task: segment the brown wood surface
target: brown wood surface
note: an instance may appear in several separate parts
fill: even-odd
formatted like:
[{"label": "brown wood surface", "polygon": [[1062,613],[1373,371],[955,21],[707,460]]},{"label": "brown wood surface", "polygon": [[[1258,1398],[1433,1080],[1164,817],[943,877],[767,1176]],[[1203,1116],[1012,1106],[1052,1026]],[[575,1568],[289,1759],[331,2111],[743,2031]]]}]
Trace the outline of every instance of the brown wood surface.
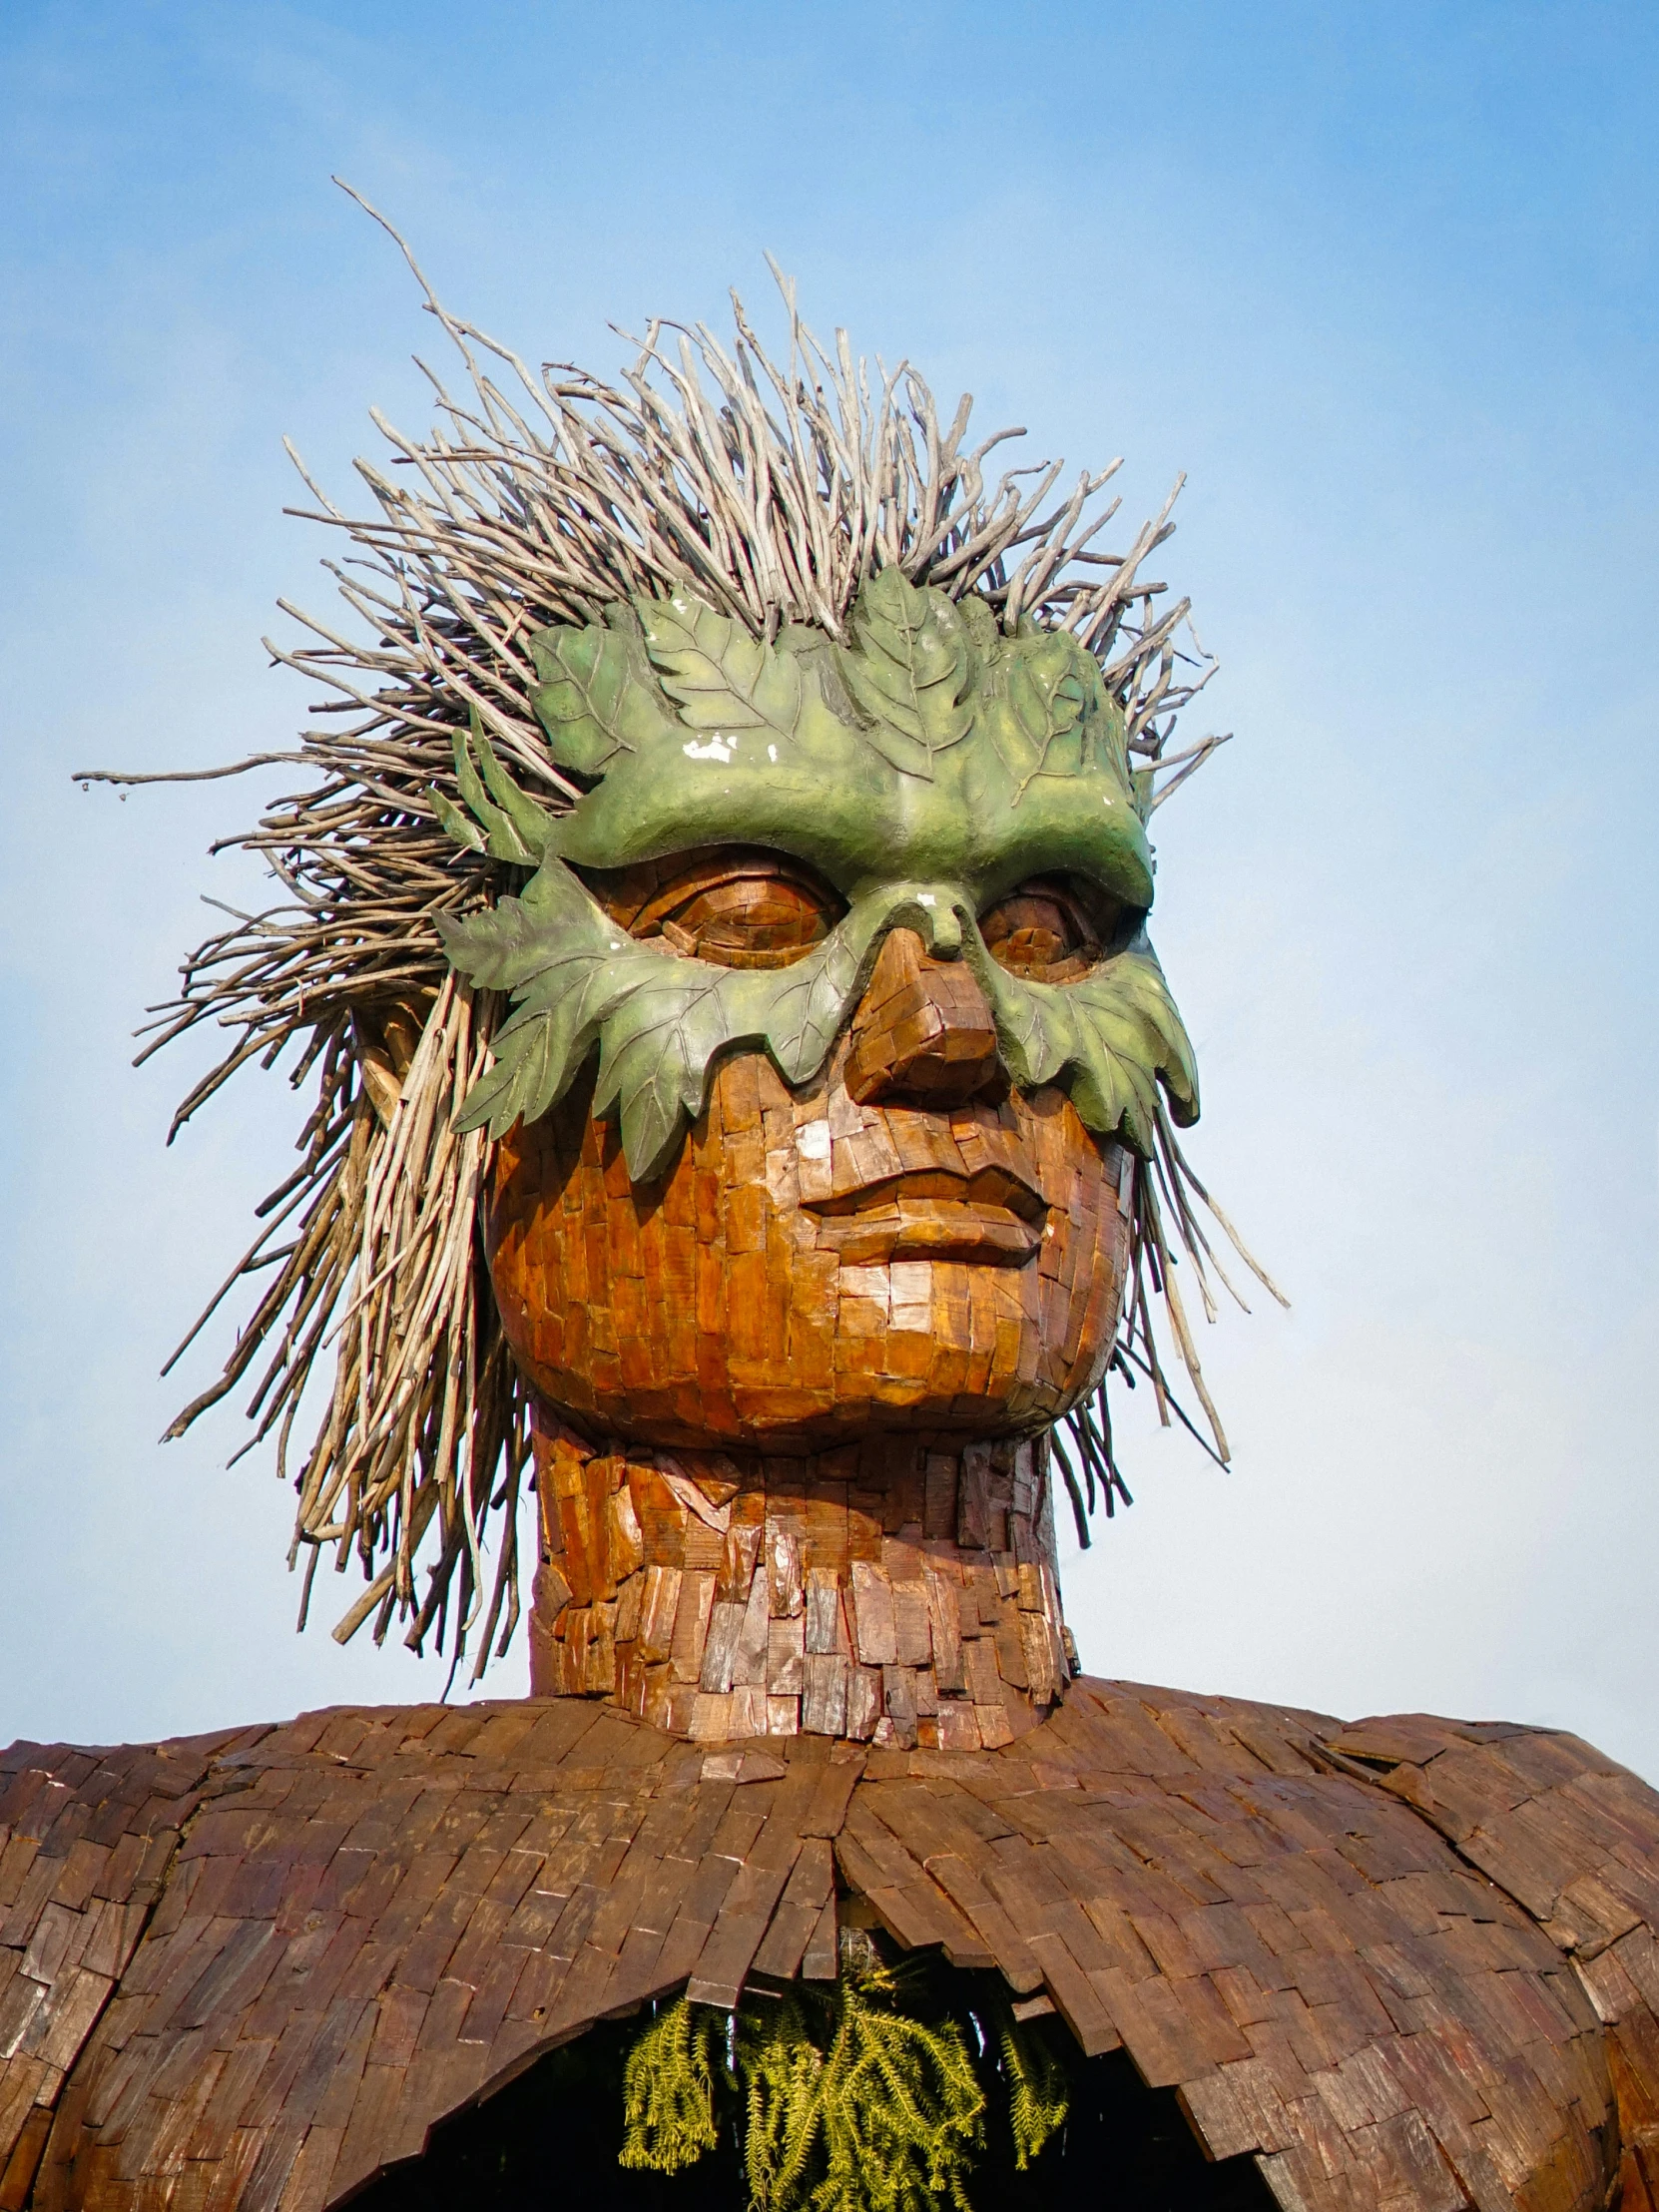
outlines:
[{"label": "brown wood surface", "polygon": [[0,2207],[17,2212],[26,2204],[65,2078],[133,1957],[217,1757],[269,1732],[259,1728],[146,1747],[93,1750],[23,1745],[6,1754],[0,1794]]},{"label": "brown wood surface", "polygon": [[1530,1915],[1570,1958],[1604,2026],[1622,2144],[1619,2181],[1622,2212],[1654,2212],[1659,2198],[1659,1839],[1654,1793],[1641,1780],[1572,1735],[1502,1726],[1454,1724],[1422,1715],[1358,1724],[1330,1740],[1330,1752],[1407,1803]]},{"label": "brown wood surface", "polygon": [[[598,2017],[686,1985],[709,2002],[733,2003],[748,1976],[832,1971],[833,1883],[904,1944],[938,1944],[957,1963],[999,1967],[1016,1993],[1047,1995],[1090,2051],[1124,2046],[1149,2083],[1175,2086],[1213,2156],[1255,2151],[1286,2212],[1396,2208],[1592,2212],[1619,2177],[1642,2187],[1654,2022],[1652,1890],[1659,1879],[1659,1798],[1569,1737],[1415,1722],[1344,1726],[1319,1716],[1081,1679],[1050,1718],[1001,1750],[963,1754],[793,1737],[707,1748],[587,1700],[324,1713],[220,1744],[110,1755],[15,1750],[0,1765],[4,1941],[49,2003],[85,1961],[39,1931],[88,1910],[83,1839],[116,1856],[157,1840],[141,1939],[113,1999],[81,2007],[53,2050],[68,2075],[31,2195],[27,2179],[52,2095],[12,2024],[0,2086],[12,2200],[38,2207],[322,2207],[422,2145],[432,2124]],[[30,1878],[49,1838],[61,1873]]]},{"label": "brown wood surface", "polygon": [[530,1623],[532,1693],[603,1698],[674,1733],[710,1740],[806,1733],[961,1751],[1002,1745],[1040,1721],[1073,1672],[1056,1574],[1047,1440],[953,1446],[949,1438],[874,1435],[811,1457],[598,1450],[543,1410],[535,1439],[542,1543]]}]

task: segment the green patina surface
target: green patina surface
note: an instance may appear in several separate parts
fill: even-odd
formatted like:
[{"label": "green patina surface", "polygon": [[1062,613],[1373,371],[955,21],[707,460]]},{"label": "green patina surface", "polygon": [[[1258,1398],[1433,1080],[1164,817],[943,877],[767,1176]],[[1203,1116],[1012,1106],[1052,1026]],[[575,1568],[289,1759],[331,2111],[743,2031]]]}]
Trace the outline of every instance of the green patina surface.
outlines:
[{"label": "green patina surface", "polygon": [[[541,684],[531,697],[558,765],[590,789],[568,814],[549,816],[511,785],[480,728],[456,749],[469,816],[436,799],[445,826],[459,840],[535,870],[521,894],[442,930],[451,962],[473,982],[512,993],[517,1007],[495,1039],[496,1065],[468,1098],[459,1123],[501,1132],[555,1105],[598,1045],[597,1115],[618,1115],[630,1173],[639,1181],[662,1171],[703,1102],[718,1055],[743,1046],[766,1049],[790,1084],[813,1080],[856,1003],[883,935],[899,923],[915,928],[934,955],[966,960],[991,1003],[1007,1073],[1021,1088],[1061,1084],[1087,1127],[1148,1152],[1158,1084],[1183,1126],[1197,1116],[1192,1048],[1143,929],[1076,980],[1049,985],[1008,974],[989,954],[976,923],[988,905],[1034,875],[1080,876],[1136,915],[1151,907],[1152,867],[1143,819],[1149,793],[1129,764],[1123,717],[1091,657],[1063,632],[1003,636],[983,601],[955,602],[888,569],[864,589],[849,646],[798,627],[768,645],[687,593],[612,609],[606,626],[543,631],[532,644]],[[837,927],[799,962],[777,969],[732,969],[681,956],[658,939],[632,940],[604,911],[576,873],[727,843],[769,847],[817,868],[847,903]]]}]

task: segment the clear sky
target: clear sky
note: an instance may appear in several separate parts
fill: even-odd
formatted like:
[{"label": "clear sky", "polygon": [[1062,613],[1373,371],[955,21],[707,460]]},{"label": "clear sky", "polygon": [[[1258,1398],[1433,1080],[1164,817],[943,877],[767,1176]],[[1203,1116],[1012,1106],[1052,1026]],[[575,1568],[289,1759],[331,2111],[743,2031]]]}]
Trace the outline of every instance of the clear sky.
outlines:
[{"label": "clear sky", "polygon": [[288,520],[284,431],[331,487],[377,442],[366,409],[424,420],[412,352],[437,340],[388,242],[327,182],[338,171],[397,218],[448,301],[530,354],[612,368],[648,314],[721,318],[729,283],[764,297],[766,249],[799,276],[809,318],[927,375],[1075,464],[1125,452],[1127,498],[1144,511],[1185,468],[1180,532],[1161,557],[1226,665],[1193,724],[1239,735],[1161,817],[1157,941],[1199,1048],[1207,1093],[1193,1154],[1296,1301],[1217,1331],[1206,1361],[1238,1448],[1232,1472],[1131,1424],[1133,1507],[1068,1574],[1068,1608],[1093,1671],[1359,1713],[1412,1708],[1569,1725],[1659,1779],[1654,916],[1658,16],[1650,6],[1483,0],[1359,4],[655,4],[12,0],[0,13],[4,718],[0,1408],[0,1734],[106,1741],[284,1715],[302,1705],[435,1695],[442,1675],[399,1652],[293,1635],[287,1497],[225,1415],[174,1446],[154,1439],[212,1366],[156,1377],[276,1174],[294,1122],[280,1079],[247,1076],[167,1152],[166,1112],[203,1058],[187,1047],[133,1074],[127,1032],[204,927],[198,894],[252,899],[249,871],[205,851],[260,796],[245,786],[83,796],[71,768],[200,766],[287,741],[308,695],[261,653],[278,595],[325,605],[315,532]]}]

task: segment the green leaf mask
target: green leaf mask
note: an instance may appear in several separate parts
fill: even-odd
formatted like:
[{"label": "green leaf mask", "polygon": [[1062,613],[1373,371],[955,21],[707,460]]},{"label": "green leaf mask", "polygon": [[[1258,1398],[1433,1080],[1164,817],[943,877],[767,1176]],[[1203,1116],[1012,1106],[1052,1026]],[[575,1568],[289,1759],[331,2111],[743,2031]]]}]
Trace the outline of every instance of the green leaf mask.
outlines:
[{"label": "green leaf mask", "polygon": [[[451,963],[474,983],[511,992],[517,1007],[495,1039],[495,1066],[467,1098],[457,1125],[504,1131],[553,1107],[598,1045],[597,1116],[618,1115],[630,1175],[644,1181],[666,1168],[723,1051],[764,1048],[792,1086],[815,1078],[855,1007],[884,934],[912,926],[935,956],[965,958],[993,1009],[1003,1063],[1017,1086],[1062,1085],[1088,1128],[1149,1153],[1157,1083],[1183,1126],[1198,1114],[1192,1049],[1145,933],[1074,981],[1047,985],[1007,973],[987,951],[976,916],[1031,876],[1078,875],[1143,914],[1152,902],[1151,860],[1121,713],[1091,656],[1068,635],[1027,626],[1008,639],[982,600],[952,600],[886,569],[863,590],[847,647],[796,626],[769,645],[688,593],[611,608],[605,625],[545,630],[531,643],[541,683],[531,697],[558,767],[590,788],[567,815],[544,815],[507,778],[476,721],[456,757],[470,818],[443,804],[439,816],[457,840],[536,870],[523,892],[468,920],[440,923]],[[577,875],[724,843],[771,848],[817,869],[847,901],[840,923],[803,958],[783,968],[730,968],[682,956],[659,939],[634,940],[605,912]]]}]

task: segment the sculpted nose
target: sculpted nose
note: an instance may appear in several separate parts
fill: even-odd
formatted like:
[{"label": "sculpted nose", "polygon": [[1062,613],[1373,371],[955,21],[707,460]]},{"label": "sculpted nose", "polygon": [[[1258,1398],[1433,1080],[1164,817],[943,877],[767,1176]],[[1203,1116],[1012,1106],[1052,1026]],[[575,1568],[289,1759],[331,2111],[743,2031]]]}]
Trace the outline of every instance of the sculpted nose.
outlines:
[{"label": "sculpted nose", "polygon": [[915,930],[895,927],[886,936],[852,1023],[850,1049],[842,1076],[848,1093],[859,1104],[887,1101],[948,1106],[966,1102],[999,1081],[994,1019],[978,983],[962,960],[940,961],[929,956]]}]

